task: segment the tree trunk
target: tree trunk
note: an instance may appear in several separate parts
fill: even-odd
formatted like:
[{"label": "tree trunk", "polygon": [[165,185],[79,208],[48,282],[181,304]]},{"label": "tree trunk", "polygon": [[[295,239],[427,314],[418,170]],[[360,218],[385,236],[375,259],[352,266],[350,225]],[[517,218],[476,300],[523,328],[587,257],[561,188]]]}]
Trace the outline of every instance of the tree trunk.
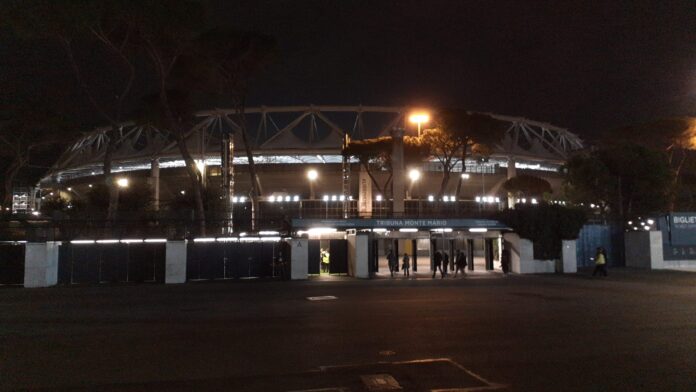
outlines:
[{"label": "tree trunk", "polygon": [[116,145],[115,137],[111,137],[108,142],[103,162],[103,171],[105,183],[109,192],[109,201],[106,220],[109,222],[113,221],[116,217],[118,209],[119,194],[119,190],[112,173],[112,169],[113,153],[115,149],[115,143]]},{"label": "tree trunk", "polygon": [[246,121],[244,113],[245,107],[243,102],[237,105],[236,110],[236,114],[239,127],[240,127],[242,139],[245,147],[246,156],[247,156],[250,179],[252,187],[251,197],[252,207],[252,218],[251,227],[252,231],[257,230],[257,226],[259,207],[259,198],[261,195],[262,189],[256,171],[254,159],[247,132]]},{"label": "tree trunk", "polygon": [[[675,211],[678,192],[679,176],[681,175],[681,171],[683,167],[687,157],[686,151],[682,150],[682,156],[679,163],[675,169],[674,173],[674,177],[672,187],[670,194],[668,209],[671,212]],[[670,154],[670,164],[672,159],[672,154]]]},{"label": "tree trunk", "polygon": [[205,210],[203,200],[202,184],[201,181],[196,164],[187,147],[185,138],[183,136],[182,132],[177,132],[177,145],[184,160],[187,173],[191,182],[194,197],[196,216],[196,220],[199,225],[199,235],[205,235],[206,231],[205,216]]},{"label": "tree trunk", "polygon": [[457,199],[459,199],[463,180],[462,175],[465,175],[464,174],[466,170],[465,162],[466,154],[466,143],[462,148],[462,152],[461,161],[462,167],[459,178],[457,183],[456,194]]},{"label": "tree trunk", "polygon": [[369,168],[369,164],[363,163],[361,163],[363,167],[364,167],[366,172],[370,178],[373,184],[382,195],[384,195],[384,191],[382,187],[381,188],[379,184]]},{"label": "tree trunk", "polygon": [[443,176],[439,192],[438,193],[438,199],[442,198],[448,185],[450,178],[450,173],[451,169],[449,168],[449,164],[447,165],[443,165]]}]

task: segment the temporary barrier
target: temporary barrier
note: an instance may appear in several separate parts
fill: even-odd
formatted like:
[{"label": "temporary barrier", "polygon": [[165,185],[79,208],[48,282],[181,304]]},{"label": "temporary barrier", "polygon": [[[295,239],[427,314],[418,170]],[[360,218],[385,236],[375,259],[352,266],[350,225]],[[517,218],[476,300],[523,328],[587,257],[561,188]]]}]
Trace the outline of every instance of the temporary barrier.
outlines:
[{"label": "temporary barrier", "polygon": [[165,243],[65,243],[60,247],[58,270],[58,284],[84,284],[130,282],[164,282],[165,254]]},{"label": "temporary barrier", "polygon": [[287,247],[281,242],[192,242],[187,245],[187,280],[209,280],[282,276],[284,262],[280,262],[282,255],[282,260],[289,260],[287,253]]},{"label": "temporary barrier", "polygon": [[24,280],[25,254],[25,246],[23,243],[9,242],[0,243],[0,285],[22,285]]},{"label": "temporary barrier", "polygon": [[330,242],[330,250],[331,254],[329,266],[329,273],[334,274],[348,274],[348,263],[347,259],[348,255],[347,250],[347,241],[342,239],[331,239]]},{"label": "temporary barrier", "polygon": [[585,224],[578,235],[576,246],[577,254],[577,263],[578,267],[589,266],[593,266],[595,262],[591,259],[595,256],[597,247],[603,247],[607,253],[608,264],[611,266],[623,266],[624,262],[623,247],[624,247],[623,236],[624,232],[620,225],[597,224]]}]

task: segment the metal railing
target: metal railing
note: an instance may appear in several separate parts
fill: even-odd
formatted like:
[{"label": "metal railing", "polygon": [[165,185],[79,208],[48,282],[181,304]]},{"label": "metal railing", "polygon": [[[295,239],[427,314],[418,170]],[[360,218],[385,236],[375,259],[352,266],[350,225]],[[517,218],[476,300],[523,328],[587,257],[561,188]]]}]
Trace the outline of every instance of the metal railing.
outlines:
[{"label": "metal railing", "polygon": [[[57,213],[50,217],[10,215],[0,216],[0,241],[67,241],[80,238],[99,239],[156,238],[188,238],[201,235],[224,235],[229,232],[230,222],[222,211],[206,211],[206,220],[195,220],[193,209],[167,212],[119,211],[117,219],[108,222],[101,216],[84,213],[65,214]],[[391,200],[373,201],[371,211],[359,211],[356,199],[343,201],[305,200],[282,202],[260,201],[255,215],[255,222],[252,222],[252,204],[248,202],[234,204],[232,223],[233,233],[267,230],[273,230],[287,236],[292,230],[291,223],[293,218],[312,219],[376,218],[398,217],[421,218],[489,218],[503,207],[497,203],[488,204],[465,200],[445,202],[411,199],[404,202],[404,212],[399,214],[393,211]]]}]

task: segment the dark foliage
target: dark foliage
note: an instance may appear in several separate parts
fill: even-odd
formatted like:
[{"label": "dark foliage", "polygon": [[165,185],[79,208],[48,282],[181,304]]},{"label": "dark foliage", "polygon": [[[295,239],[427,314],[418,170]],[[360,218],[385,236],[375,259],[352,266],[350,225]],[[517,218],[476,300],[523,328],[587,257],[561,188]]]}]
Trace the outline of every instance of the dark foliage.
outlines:
[{"label": "dark foliage", "polygon": [[520,237],[534,241],[534,259],[559,259],[561,255],[561,241],[576,239],[586,220],[585,213],[581,210],[558,205],[543,203],[539,205],[533,206],[518,204],[515,209],[506,209],[499,214],[498,219],[513,229]]}]

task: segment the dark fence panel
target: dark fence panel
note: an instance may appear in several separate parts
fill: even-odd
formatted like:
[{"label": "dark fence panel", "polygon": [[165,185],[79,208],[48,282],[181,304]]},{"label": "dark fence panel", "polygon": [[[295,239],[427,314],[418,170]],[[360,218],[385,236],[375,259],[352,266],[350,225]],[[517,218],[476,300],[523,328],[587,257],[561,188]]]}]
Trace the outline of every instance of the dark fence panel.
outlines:
[{"label": "dark fence panel", "polygon": [[130,272],[129,281],[140,282],[156,282],[163,283],[165,279],[166,251],[166,244],[162,243],[137,243],[128,245],[129,259],[129,270]]},{"label": "dark fence panel", "polygon": [[[128,250],[127,245],[117,244],[104,244],[94,246],[100,251],[99,270],[99,283],[109,283],[124,282],[128,281],[129,275]],[[87,245],[82,245],[83,249]]]},{"label": "dark fence panel", "polygon": [[0,243],[0,285],[22,285],[24,281],[25,255],[25,245],[16,243]]},{"label": "dark fence panel", "polygon": [[187,246],[187,280],[204,280],[248,278],[279,276],[280,272],[275,270],[274,261],[281,247],[281,243],[267,242],[205,242],[197,243],[193,242]]},{"label": "dark fence panel", "polygon": [[331,239],[329,247],[330,251],[329,268],[329,272],[332,274],[348,274],[347,249],[347,241],[340,239]]},{"label": "dark fence panel", "polygon": [[320,240],[308,240],[308,274],[320,274]]},{"label": "dark fence panel", "polygon": [[164,282],[165,270],[165,244],[159,243],[140,243],[126,244],[122,243],[106,244],[77,244],[65,243],[60,248],[59,255],[58,280],[59,284],[90,284],[128,282]]},{"label": "dark fence panel", "polygon": [[594,261],[590,259],[595,257],[597,247],[602,247],[606,249],[609,266],[625,266],[624,255],[623,229],[620,225],[610,224],[585,224],[578,235],[576,254],[577,254],[577,263],[578,267],[585,267],[594,266]]}]

